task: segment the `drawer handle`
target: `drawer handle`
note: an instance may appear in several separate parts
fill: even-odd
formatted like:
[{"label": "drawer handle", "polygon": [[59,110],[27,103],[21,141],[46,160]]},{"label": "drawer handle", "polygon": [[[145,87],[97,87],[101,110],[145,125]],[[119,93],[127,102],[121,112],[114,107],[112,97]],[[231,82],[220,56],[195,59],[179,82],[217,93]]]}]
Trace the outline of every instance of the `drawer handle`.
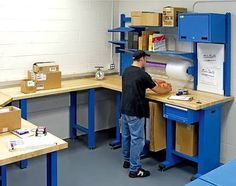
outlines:
[{"label": "drawer handle", "polygon": [[184,36],[181,36],[181,39],[186,39],[188,37]]},{"label": "drawer handle", "polygon": [[165,104],[166,106],[177,109],[185,111],[188,111],[188,109],[177,106],[172,105],[168,104]]},{"label": "drawer handle", "polygon": [[216,111],[217,110],[212,110],[211,113],[215,113]]},{"label": "drawer handle", "polygon": [[209,38],[205,37],[201,37],[202,40],[207,40]]}]

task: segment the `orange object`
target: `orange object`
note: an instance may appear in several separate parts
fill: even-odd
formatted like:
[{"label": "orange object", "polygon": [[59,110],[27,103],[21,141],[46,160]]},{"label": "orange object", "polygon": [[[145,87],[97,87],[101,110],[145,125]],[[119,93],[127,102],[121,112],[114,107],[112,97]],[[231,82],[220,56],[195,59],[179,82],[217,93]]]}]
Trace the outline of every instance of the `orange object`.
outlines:
[{"label": "orange object", "polygon": [[159,86],[164,88],[168,87],[168,83],[163,82],[165,83],[160,83]]}]

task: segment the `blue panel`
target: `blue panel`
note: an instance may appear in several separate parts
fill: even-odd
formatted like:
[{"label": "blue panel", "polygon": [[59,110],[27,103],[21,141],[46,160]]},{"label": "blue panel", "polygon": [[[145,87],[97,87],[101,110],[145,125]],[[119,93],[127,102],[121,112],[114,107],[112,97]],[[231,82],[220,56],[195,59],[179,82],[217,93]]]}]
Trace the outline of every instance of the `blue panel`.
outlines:
[{"label": "blue panel", "polygon": [[198,166],[198,174],[202,175],[216,168],[220,165],[220,141],[221,137],[220,132],[221,125],[220,127],[221,121],[221,106],[223,105],[218,105],[206,108],[203,110],[201,110],[199,126],[199,142],[198,147],[199,145],[198,152],[199,163]]},{"label": "blue panel", "polygon": [[77,92],[71,92],[70,95],[70,113],[69,111],[70,118],[69,123],[70,121],[70,137],[71,139],[75,139],[77,135],[77,131],[75,127],[77,122]]},{"label": "blue panel", "polygon": [[210,42],[221,43],[225,43],[225,16],[224,14],[200,13],[181,13],[183,14],[179,14],[179,23],[178,33],[179,37],[179,41],[202,42]]},{"label": "blue panel", "polygon": [[125,53],[121,53],[120,56],[120,75],[122,75],[126,67],[130,66],[132,63],[133,62],[132,55],[133,54],[129,53],[123,52]]},{"label": "blue panel", "polygon": [[0,186],[7,186],[7,176],[6,169],[6,165],[2,165],[4,166],[0,166]]},{"label": "blue panel", "polygon": [[95,148],[95,89],[89,89],[88,96],[88,148],[92,149]]},{"label": "blue panel", "polygon": [[56,151],[48,154],[47,155],[47,186],[57,186],[57,153]]},{"label": "blue panel", "polygon": [[21,99],[23,100],[19,100],[19,106],[21,110],[21,116],[23,119],[27,119],[27,99]]},{"label": "blue panel", "polygon": [[231,94],[231,15],[232,14],[228,13],[226,15],[226,38],[225,51],[225,55],[224,72],[224,95],[226,96],[230,96]]},{"label": "blue panel", "polygon": [[236,160],[232,160],[234,161],[229,162],[222,166],[200,177],[200,179],[207,181],[215,185],[230,186],[235,186],[236,184],[235,174],[236,172]]},{"label": "blue panel", "polygon": [[163,117],[164,117],[168,119],[174,120],[178,122],[180,122],[186,124],[190,124],[198,122],[200,118],[199,117],[199,112],[193,110],[180,107],[168,104],[164,104],[163,111]]}]

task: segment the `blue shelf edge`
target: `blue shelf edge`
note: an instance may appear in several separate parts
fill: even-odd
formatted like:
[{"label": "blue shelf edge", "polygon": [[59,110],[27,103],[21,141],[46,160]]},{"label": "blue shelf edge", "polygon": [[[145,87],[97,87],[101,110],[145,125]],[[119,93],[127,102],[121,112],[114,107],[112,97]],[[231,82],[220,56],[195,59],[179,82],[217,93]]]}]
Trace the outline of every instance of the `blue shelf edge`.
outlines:
[{"label": "blue shelf edge", "polygon": [[188,160],[192,161],[196,163],[198,163],[198,156],[191,156],[184,154],[181,153],[174,150],[173,149],[172,153],[178,156]]},{"label": "blue shelf edge", "polygon": [[[167,55],[178,56],[189,59],[193,60],[195,56],[196,55],[192,52],[188,52],[172,51],[148,51],[146,49],[145,53],[146,52],[150,54],[158,54]],[[131,53],[136,51],[138,49],[123,49],[120,51]]]},{"label": "blue shelf edge", "polygon": [[136,30],[134,28],[128,27],[117,27],[119,28],[109,29],[108,32],[130,32]]},{"label": "blue shelf edge", "polygon": [[128,42],[126,41],[107,41],[110,43],[118,45],[124,45]]}]

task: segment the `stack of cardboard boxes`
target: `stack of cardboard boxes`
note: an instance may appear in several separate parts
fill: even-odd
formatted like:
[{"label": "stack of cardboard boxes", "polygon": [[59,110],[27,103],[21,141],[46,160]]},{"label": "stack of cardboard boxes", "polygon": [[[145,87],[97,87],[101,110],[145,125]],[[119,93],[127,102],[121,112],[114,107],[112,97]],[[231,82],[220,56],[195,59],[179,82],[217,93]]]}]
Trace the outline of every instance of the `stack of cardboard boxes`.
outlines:
[{"label": "stack of cardboard boxes", "polygon": [[[132,11],[131,14],[131,22],[132,26],[157,26],[170,27],[174,27],[178,25],[178,14],[181,13],[187,12],[187,8],[166,6],[168,7],[163,7],[163,13],[154,12],[138,11]],[[129,33],[128,42],[128,48],[131,49],[147,50],[152,51],[165,51],[166,49],[166,42],[165,35],[161,33],[157,32],[149,31],[143,31],[141,32],[131,32]],[[137,39],[133,39],[133,38],[137,38],[138,36],[138,42]]]},{"label": "stack of cardboard boxes", "polygon": [[178,25],[178,14],[181,13],[187,12],[187,8],[166,6],[168,7],[166,7],[163,8],[163,13],[154,12],[140,11],[132,11],[131,14],[131,24],[134,26],[159,26],[170,27],[174,27]]},{"label": "stack of cardboard boxes", "polygon": [[32,93],[39,90],[47,90],[51,89],[60,88],[61,86],[61,73],[59,70],[59,65],[58,65],[53,62],[40,62],[33,64],[33,70],[29,70],[28,73],[28,79],[21,82],[21,91],[24,93]]}]

